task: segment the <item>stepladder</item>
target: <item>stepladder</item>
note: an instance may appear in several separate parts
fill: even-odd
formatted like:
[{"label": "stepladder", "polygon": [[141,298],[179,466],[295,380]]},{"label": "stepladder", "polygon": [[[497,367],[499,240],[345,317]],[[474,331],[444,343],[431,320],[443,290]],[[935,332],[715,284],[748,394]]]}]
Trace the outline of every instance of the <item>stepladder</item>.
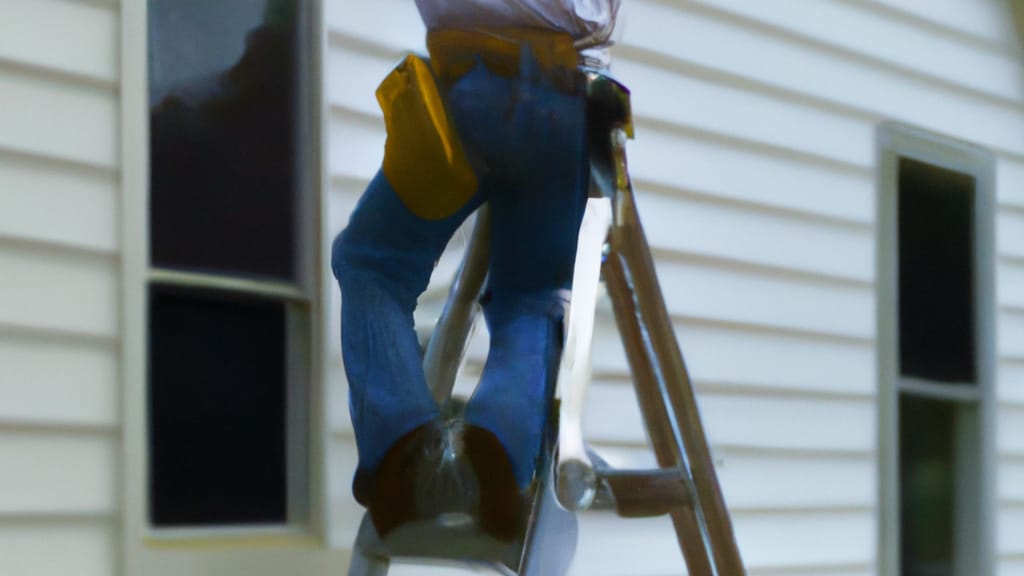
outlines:
[{"label": "stepladder", "polygon": [[[624,519],[669,515],[685,564],[685,572],[692,576],[742,576],[745,570],[711,455],[696,398],[655,271],[654,262],[639,215],[626,159],[626,144],[634,136],[630,98],[627,87],[600,72],[585,71],[590,159],[590,192],[578,240],[571,299],[566,316],[563,348],[549,388],[549,413],[535,482],[522,509],[522,532],[511,542],[495,540],[478,528],[473,515],[473,486],[441,487],[442,497],[466,505],[401,526],[381,539],[367,516],[363,520],[354,546],[349,576],[386,576],[393,561],[471,564],[504,575],[557,576],[569,573],[577,543],[577,515],[588,510],[609,510]],[[632,381],[657,465],[654,469],[618,469],[607,464],[583,439],[583,411],[591,377],[591,353],[600,284],[604,283],[632,375]],[[477,216],[475,228],[424,357],[424,369],[433,394],[446,415],[449,439],[454,450],[459,444],[461,401],[452,396],[456,375],[463,360],[487,272],[489,221],[486,204]]]}]

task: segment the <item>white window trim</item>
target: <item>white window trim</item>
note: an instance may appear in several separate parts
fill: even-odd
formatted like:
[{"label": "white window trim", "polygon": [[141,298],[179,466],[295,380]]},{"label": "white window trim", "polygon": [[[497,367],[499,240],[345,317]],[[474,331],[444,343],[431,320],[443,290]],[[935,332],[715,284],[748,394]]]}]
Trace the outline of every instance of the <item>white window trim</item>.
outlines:
[{"label": "white window trim", "polygon": [[[977,470],[974,477],[980,504],[971,536],[957,543],[977,559],[978,566],[957,566],[957,575],[966,570],[970,575],[989,576],[994,575],[995,551],[996,394],[995,389],[996,352],[995,277],[994,261],[995,241],[995,173],[993,156],[983,149],[921,130],[893,123],[884,123],[877,130],[878,167],[877,174],[877,329],[879,396],[879,575],[900,576],[900,514],[898,401],[901,393],[952,401],[962,405],[976,405],[981,419],[977,426],[978,436]],[[977,383],[969,387],[952,385],[939,386],[923,380],[899,376],[897,210],[898,160],[901,156],[975,176],[975,280]]]},{"label": "white window trim", "polygon": [[[330,275],[326,273],[324,247],[329,233],[323,196],[326,161],[325,105],[323,77],[326,31],[322,2],[313,0],[309,41],[310,59],[304,61],[309,82],[303,97],[311,113],[309,141],[315,146],[302,168],[308,177],[306,198],[314,204],[302,210],[312,215],[309,245],[302,250],[298,266],[306,289],[299,290],[287,284],[257,283],[152,269],[149,265],[149,119],[147,47],[147,2],[125,2],[121,4],[121,212],[120,225],[122,253],[121,319],[121,414],[123,441],[122,462],[122,537],[120,574],[146,574],[142,558],[146,549],[177,549],[250,547],[269,544],[296,550],[325,545],[329,529],[327,522],[328,487],[327,482],[326,370],[328,337],[324,309],[331,293]],[[301,502],[305,512],[297,523],[267,527],[211,528],[156,530],[148,522],[148,450],[146,410],[147,322],[147,293],[152,280],[165,280],[211,288],[227,288],[268,295],[292,305],[298,303],[309,308],[309,326],[302,327],[303,340],[308,343],[310,362],[307,374],[292,375],[310,383],[305,411],[308,416],[308,489],[299,494],[289,492],[289,504]]]}]

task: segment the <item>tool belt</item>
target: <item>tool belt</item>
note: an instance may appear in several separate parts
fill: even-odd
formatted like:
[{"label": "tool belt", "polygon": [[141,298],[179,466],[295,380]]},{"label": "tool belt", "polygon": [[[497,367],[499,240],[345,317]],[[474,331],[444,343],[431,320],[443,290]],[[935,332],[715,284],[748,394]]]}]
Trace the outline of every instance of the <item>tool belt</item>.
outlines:
[{"label": "tool belt", "polygon": [[558,88],[564,91],[571,91],[575,88],[579,58],[572,36],[567,33],[542,29],[520,28],[500,28],[475,31],[452,29],[433,30],[428,33],[427,44],[433,67],[442,83],[450,85],[471,70],[479,60],[493,73],[510,78],[519,76],[522,52],[525,47],[531,51],[543,74]]},{"label": "tool belt", "polygon": [[384,116],[387,133],[383,171],[386,178],[408,209],[420,218],[436,221],[452,216],[472,198],[478,187],[478,178],[468,160],[453,123],[445,107],[442,90],[469,72],[480,60],[492,73],[508,77],[518,77],[523,48],[531,50],[542,71],[558,89],[575,92],[579,84],[578,56],[571,36],[565,33],[536,29],[496,29],[477,31],[443,29],[430,31],[426,40],[431,59],[429,64],[419,56],[409,55],[387,76],[378,89],[376,95]]}]

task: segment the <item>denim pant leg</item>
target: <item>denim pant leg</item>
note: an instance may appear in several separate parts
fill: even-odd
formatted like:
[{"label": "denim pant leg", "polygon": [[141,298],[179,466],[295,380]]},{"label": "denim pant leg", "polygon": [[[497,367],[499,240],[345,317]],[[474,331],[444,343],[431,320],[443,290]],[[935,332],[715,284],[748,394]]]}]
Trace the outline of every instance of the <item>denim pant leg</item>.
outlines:
[{"label": "denim pant leg", "polygon": [[382,173],[378,173],[355,208],[348,226],[335,240],[332,252],[332,268],[342,290],[342,349],[350,395],[350,413],[354,428],[361,468],[373,471],[393,443],[406,433],[436,417],[438,408],[426,384],[413,317],[417,299],[427,286],[436,261],[456,229],[480,203],[480,194],[453,216],[439,221],[422,220],[407,209]]},{"label": "denim pant leg", "polygon": [[[484,159],[497,183],[489,190],[492,220],[492,256],[485,313],[491,337],[490,351],[480,383],[466,410],[466,421],[494,432],[509,453],[518,485],[525,487],[533,477],[548,410],[548,386],[555,374],[555,361],[561,346],[564,291],[571,283],[577,237],[589,183],[585,141],[585,104],[582,97],[561,93],[544,84],[544,80],[529,77],[528,65],[526,76],[515,81],[487,77],[486,70],[474,70],[480,84],[509,85],[502,106],[483,109],[468,105],[475,121],[465,130],[460,123],[462,138],[487,155]],[[451,97],[458,121],[460,94],[457,86]]]}]

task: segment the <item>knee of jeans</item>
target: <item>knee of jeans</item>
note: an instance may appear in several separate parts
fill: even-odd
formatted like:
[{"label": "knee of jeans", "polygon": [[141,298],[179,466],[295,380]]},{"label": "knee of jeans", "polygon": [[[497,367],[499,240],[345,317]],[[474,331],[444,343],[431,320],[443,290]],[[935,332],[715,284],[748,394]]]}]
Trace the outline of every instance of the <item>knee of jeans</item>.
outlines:
[{"label": "knee of jeans", "polygon": [[376,251],[364,240],[360,239],[358,234],[353,233],[351,226],[338,234],[332,243],[331,264],[333,273],[336,279],[341,280],[345,277],[363,273],[375,267],[370,265],[373,259],[370,255]]},{"label": "knee of jeans", "polygon": [[351,228],[347,228],[336,236],[332,244],[331,259],[332,271],[336,279],[340,281],[345,277],[368,271],[366,254],[369,248],[361,245],[360,241],[355,234],[351,234]]},{"label": "knee of jeans", "polygon": [[337,235],[332,244],[331,265],[334,276],[342,287],[369,283],[403,301],[410,300],[414,306],[417,298],[426,289],[430,277],[431,267],[422,263],[412,254],[402,254],[388,248],[374,245],[348,228]]}]

